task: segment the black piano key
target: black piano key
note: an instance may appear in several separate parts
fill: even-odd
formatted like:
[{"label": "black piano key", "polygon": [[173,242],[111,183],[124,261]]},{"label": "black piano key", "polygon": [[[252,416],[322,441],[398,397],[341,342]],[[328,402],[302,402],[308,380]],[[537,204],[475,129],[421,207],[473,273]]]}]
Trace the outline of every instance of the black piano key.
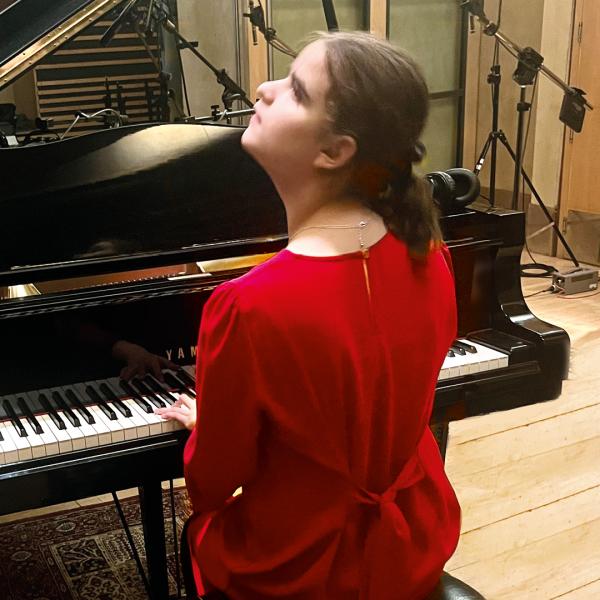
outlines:
[{"label": "black piano key", "polygon": [[150,403],[146,402],[138,392],[128,382],[124,380],[120,380],[119,383],[121,387],[126,394],[130,397],[147,413],[153,413],[153,409]]},{"label": "black piano key", "polygon": [[184,393],[189,395],[196,396],[195,389],[190,388],[186,383],[181,380],[176,376],[169,372],[164,373],[165,382],[177,390],[181,393]]},{"label": "black piano key", "polygon": [[85,388],[86,393],[91,400],[95,403],[110,420],[117,420],[117,415],[107,402],[103,399],[93,387],[88,384]]},{"label": "black piano key", "polygon": [[138,379],[133,379],[131,382],[140,394],[148,398],[148,400],[158,408],[164,408],[168,404],[162,400],[149,386],[142,381]]},{"label": "black piano key", "polygon": [[28,437],[27,433],[15,411],[10,402],[6,398],[3,402],[3,407],[11,422],[15,428],[17,432],[20,437]]},{"label": "black piano key", "polygon": [[40,404],[47,413],[58,429],[62,430],[66,430],[66,425],[59,414],[51,404],[49,400],[45,394],[40,393],[38,397]]},{"label": "black piano key", "polygon": [[449,349],[447,355],[449,357],[453,357],[455,356],[455,352],[451,349]]},{"label": "black piano key", "polygon": [[457,354],[464,356],[466,355],[466,350],[456,345],[455,341],[451,346],[451,349]]},{"label": "black piano key", "polygon": [[106,383],[101,383],[99,386],[101,392],[104,396],[106,400],[112,403],[119,411],[123,416],[128,418],[132,416],[132,413],[129,407],[126,406],[122,401]]},{"label": "black piano key", "polygon": [[163,400],[169,404],[172,404],[176,401],[176,397],[171,393],[165,390],[159,381],[151,374],[147,374],[144,378],[144,382],[158,394]]},{"label": "black piano key", "polygon": [[39,422],[31,410],[26,401],[24,397],[20,397],[16,400],[24,416],[30,424],[34,432],[39,435],[43,434],[43,430]]},{"label": "black piano key", "polygon": [[172,388],[176,389],[180,393],[187,393],[187,387],[180,381],[170,372],[164,372],[163,375],[166,383]]},{"label": "black piano key", "polygon": [[52,391],[52,398],[55,402],[58,408],[60,408],[74,427],[80,427],[81,423],[77,415],[73,412],[60,392],[56,391]]},{"label": "black piano key", "polygon": [[189,387],[195,390],[196,383],[195,379],[184,369],[180,369],[176,371],[176,376],[184,382]]},{"label": "black piano key", "polygon": [[470,344],[457,340],[453,342],[457,347],[461,348],[467,352],[472,353],[472,354],[477,353],[477,348],[474,346]]},{"label": "black piano key", "polygon": [[95,419],[83,404],[81,400],[75,392],[74,390],[69,388],[65,393],[68,399],[71,403],[77,410],[88,424],[91,425],[95,424]]}]

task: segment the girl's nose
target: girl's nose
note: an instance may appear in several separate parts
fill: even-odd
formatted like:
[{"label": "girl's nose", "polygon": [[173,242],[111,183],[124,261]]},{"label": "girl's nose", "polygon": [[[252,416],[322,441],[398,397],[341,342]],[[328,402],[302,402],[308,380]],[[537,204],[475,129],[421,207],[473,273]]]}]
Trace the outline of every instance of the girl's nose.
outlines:
[{"label": "girl's nose", "polygon": [[257,91],[257,95],[258,99],[265,103],[270,104],[273,100],[275,96],[276,82],[274,81],[266,81],[258,86]]}]

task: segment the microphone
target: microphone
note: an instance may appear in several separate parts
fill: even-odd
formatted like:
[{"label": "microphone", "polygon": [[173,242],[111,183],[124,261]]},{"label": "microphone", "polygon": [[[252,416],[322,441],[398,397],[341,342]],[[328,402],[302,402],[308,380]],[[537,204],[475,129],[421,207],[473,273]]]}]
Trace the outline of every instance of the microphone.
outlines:
[{"label": "microphone", "polygon": [[[255,22],[251,19],[251,25],[252,23],[251,29],[252,35],[253,45],[256,46],[258,45],[257,34],[257,30]],[[249,16],[251,16],[254,10],[254,4],[253,0],[249,0],[248,4],[250,13]],[[258,7],[261,8],[263,7]]]},{"label": "microphone", "polygon": [[338,23],[333,2],[333,0],[322,0],[323,7],[328,30],[331,31],[338,31],[339,29]]}]

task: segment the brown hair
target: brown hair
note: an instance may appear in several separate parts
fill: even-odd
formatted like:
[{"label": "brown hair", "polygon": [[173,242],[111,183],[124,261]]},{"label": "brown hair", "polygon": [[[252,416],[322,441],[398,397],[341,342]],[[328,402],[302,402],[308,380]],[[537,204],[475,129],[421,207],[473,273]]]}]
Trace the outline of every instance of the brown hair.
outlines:
[{"label": "brown hair", "polygon": [[328,111],[334,132],[354,137],[357,143],[357,152],[352,165],[351,192],[359,197],[372,209],[381,215],[392,233],[406,242],[412,256],[424,256],[442,241],[438,211],[433,201],[430,187],[423,178],[413,175],[412,164],[421,160],[425,148],[418,141],[427,119],[429,106],[427,85],[417,64],[407,53],[365,32],[319,32],[311,36],[310,41],[322,40],[326,45],[326,62],[330,83],[327,101]]}]

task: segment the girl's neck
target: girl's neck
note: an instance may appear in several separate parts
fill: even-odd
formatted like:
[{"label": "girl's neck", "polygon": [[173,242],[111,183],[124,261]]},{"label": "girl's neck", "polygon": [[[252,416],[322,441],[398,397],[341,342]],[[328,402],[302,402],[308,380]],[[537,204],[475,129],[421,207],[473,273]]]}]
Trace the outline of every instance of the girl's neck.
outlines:
[{"label": "girl's neck", "polygon": [[[318,256],[329,256],[354,252],[360,250],[361,243],[368,247],[375,243],[384,236],[387,230],[380,216],[372,211],[358,199],[342,192],[347,184],[339,179],[323,177],[299,177],[296,172],[284,177],[272,177],[286,210],[289,240],[288,249],[299,254]],[[360,228],[361,221],[367,224]]]}]

